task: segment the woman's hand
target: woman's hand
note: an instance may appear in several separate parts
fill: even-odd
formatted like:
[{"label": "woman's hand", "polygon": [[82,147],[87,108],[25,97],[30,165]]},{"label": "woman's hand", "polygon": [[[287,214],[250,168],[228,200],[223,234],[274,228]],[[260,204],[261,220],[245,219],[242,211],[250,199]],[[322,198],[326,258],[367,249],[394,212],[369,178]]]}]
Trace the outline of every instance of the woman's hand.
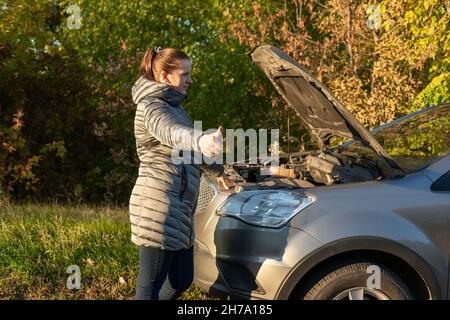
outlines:
[{"label": "woman's hand", "polygon": [[205,134],[200,137],[199,141],[199,145],[201,153],[208,157],[214,158],[217,154],[222,152],[223,142],[222,129],[221,125],[217,130],[216,132],[209,134]]},{"label": "woman's hand", "polygon": [[234,187],[235,184],[233,180],[231,180],[224,172],[222,175],[217,177],[217,182],[220,189],[221,185],[225,190],[229,190],[230,187]]}]

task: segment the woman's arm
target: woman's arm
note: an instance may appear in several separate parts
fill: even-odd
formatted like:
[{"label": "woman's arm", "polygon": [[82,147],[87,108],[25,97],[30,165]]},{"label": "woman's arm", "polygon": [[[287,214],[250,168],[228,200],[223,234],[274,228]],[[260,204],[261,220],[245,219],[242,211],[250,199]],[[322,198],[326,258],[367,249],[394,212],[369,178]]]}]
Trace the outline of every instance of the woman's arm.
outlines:
[{"label": "woman's arm", "polygon": [[149,133],[163,144],[167,145],[176,150],[192,150],[200,152],[199,140],[203,133],[202,131],[194,129],[192,126],[187,126],[182,120],[177,113],[172,110],[173,107],[166,104],[157,102],[159,103],[151,103],[144,107],[144,123]]}]

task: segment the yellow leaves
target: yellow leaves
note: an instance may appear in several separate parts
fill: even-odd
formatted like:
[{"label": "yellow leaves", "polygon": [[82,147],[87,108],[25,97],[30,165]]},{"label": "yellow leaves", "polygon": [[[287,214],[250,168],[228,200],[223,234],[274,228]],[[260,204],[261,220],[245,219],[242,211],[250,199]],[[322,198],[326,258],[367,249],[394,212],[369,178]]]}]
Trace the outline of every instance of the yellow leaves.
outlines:
[{"label": "yellow leaves", "polygon": [[14,153],[12,152],[16,151],[15,147],[10,144],[9,144],[5,142],[4,143],[3,141],[2,146],[8,153]]},{"label": "yellow leaves", "polygon": [[94,265],[94,261],[92,259],[88,258],[87,259],[83,259],[83,262],[88,266],[92,266]]},{"label": "yellow leaves", "polygon": [[22,168],[23,176],[35,175],[32,172],[33,165],[34,166],[38,164],[38,162],[43,158],[40,156],[35,156],[37,155],[30,157],[27,161],[26,165]]},{"label": "yellow leaves", "polygon": [[389,32],[391,29],[392,25],[392,21],[387,21],[383,23],[382,26],[386,32]]},{"label": "yellow leaves", "polygon": [[66,154],[67,150],[65,147],[65,145],[64,141],[53,141],[53,142],[46,144],[40,149],[41,154],[44,154],[55,151],[57,156],[60,158],[64,158],[65,154]]},{"label": "yellow leaves", "polygon": [[407,23],[411,23],[417,20],[417,16],[414,11],[410,10],[405,13],[405,20]]},{"label": "yellow leaves", "polygon": [[378,72],[372,74],[371,85],[372,87],[370,91],[366,90],[367,85],[364,80],[356,76],[348,76],[344,73],[340,77],[336,77],[330,84],[330,88],[335,95],[356,117],[364,126],[372,128],[392,120],[400,113],[404,111],[402,108],[409,106],[415,95],[415,83],[410,75],[405,75],[399,72],[394,65],[390,65],[388,60],[380,59],[376,65]]},{"label": "yellow leaves", "polygon": [[17,111],[13,116],[13,125],[11,128],[14,130],[18,130],[23,126],[23,122],[22,117],[23,119],[24,114],[23,110],[21,108],[17,110]]},{"label": "yellow leaves", "polygon": [[289,33],[289,25],[285,20],[282,24],[281,29],[280,29],[282,33],[283,33],[285,37],[287,37]]},{"label": "yellow leaves", "polygon": [[260,15],[261,9],[261,5],[259,3],[255,2],[254,1],[252,8],[253,6],[253,9],[255,16],[259,17]]}]

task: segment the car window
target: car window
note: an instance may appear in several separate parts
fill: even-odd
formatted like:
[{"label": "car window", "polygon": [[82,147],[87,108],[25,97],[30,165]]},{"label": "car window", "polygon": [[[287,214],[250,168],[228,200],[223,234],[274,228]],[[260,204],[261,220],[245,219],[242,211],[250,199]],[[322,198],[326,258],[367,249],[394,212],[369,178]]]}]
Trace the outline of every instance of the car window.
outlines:
[{"label": "car window", "polygon": [[[428,109],[423,112],[417,113],[411,116],[400,119],[375,130],[371,133],[388,153],[405,172],[412,172],[424,167],[438,158],[449,153],[450,147],[450,105],[446,104]],[[373,152],[358,142],[348,144],[346,148],[352,151],[364,154],[370,158],[374,157]]]}]

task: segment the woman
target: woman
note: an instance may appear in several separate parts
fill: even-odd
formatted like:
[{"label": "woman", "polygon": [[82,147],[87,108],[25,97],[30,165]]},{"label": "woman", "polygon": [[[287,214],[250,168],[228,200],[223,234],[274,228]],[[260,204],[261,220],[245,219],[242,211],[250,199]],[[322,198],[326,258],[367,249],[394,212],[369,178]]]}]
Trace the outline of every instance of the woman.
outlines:
[{"label": "woman", "polygon": [[[133,100],[137,105],[134,125],[137,153],[140,160],[139,174],[131,195],[129,207],[132,233],[132,242],[139,246],[139,271],[136,292],[136,299],[176,299],[191,285],[193,278],[193,243],[194,239],[193,216],[198,196],[200,174],[199,165],[175,161],[172,155],[177,150],[200,152],[210,158],[221,151],[221,134],[220,127],[213,135],[195,131],[191,120],[180,104],[185,98],[189,87],[192,83],[191,74],[192,62],[188,55],[178,49],[170,48],[154,48],[147,51],[142,59],[140,71],[141,76],[134,85],[132,91]],[[213,164],[202,168],[216,175],[225,188],[232,182],[223,173],[222,165]]]}]

